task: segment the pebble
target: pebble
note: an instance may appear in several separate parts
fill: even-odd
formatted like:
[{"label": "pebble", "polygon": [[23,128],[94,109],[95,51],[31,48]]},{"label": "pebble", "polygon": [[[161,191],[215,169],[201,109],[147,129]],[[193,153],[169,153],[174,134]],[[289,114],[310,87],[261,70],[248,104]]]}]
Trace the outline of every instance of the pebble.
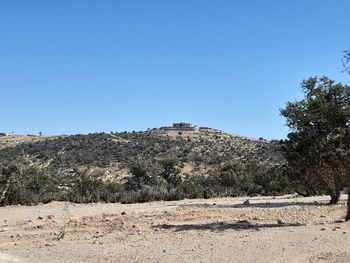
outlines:
[{"label": "pebble", "polygon": [[284,221],[280,219],[279,220],[278,218],[277,223],[280,225],[284,224]]}]

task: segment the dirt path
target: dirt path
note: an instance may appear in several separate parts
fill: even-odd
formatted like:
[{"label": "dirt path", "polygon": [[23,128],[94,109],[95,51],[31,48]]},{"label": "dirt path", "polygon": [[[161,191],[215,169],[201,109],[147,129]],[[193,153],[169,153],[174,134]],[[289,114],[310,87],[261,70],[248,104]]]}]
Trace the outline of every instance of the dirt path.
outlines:
[{"label": "dirt path", "polygon": [[341,204],[334,206],[327,206],[328,197],[297,198],[292,196],[276,197],[258,197],[249,199],[249,204],[244,204],[245,198],[226,198],[202,200],[187,200],[172,202],[159,202],[127,205],[117,204],[89,204],[79,205],[55,202],[49,204],[30,207],[22,206],[0,207],[0,263],[7,262],[345,262],[350,262],[350,222],[342,223],[336,222],[345,215],[345,196],[342,196]]}]

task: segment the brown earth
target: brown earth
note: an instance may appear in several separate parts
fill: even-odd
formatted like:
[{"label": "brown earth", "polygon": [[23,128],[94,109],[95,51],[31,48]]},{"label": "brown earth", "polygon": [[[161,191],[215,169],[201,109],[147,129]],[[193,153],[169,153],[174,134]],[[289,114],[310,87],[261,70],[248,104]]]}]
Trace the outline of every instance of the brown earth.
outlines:
[{"label": "brown earth", "polygon": [[4,148],[9,147],[15,146],[22,143],[30,142],[34,142],[39,141],[45,139],[45,137],[36,136],[12,135],[10,136],[0,136],[0,149]]},{"label": "brown earth", "polygon": [[346,211],[344,195],[339,205],[327,206],[328,197],[324,196],[320,197],[300,198],[292,196],[282,197],[261,197],[249,198],[249,204],[242,198],[227,198],[187,200],[171,202],[158,202],[139,204],[85,204],[81,205],[59,202],[35,206],[13,206],[0,208],[0,263],[5,262],[345,262],[350,262],[350,222],[340,222]]}]

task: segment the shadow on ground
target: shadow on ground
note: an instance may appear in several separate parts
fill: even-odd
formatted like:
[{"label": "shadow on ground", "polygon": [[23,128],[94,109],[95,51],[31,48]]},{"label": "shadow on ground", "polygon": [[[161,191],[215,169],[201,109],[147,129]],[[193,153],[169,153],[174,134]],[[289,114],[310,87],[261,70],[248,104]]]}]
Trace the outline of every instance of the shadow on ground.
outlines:
[{"label": "shadow on ground", "polygon": [[[329,204],[325,202],[294,202],[290,201],[292,202],[275,202],[257,203],[243,204],[245,203],[239,204],[214,204],[216,203],[211,204],[207,203],[203,204],[194,204],[182,205],[180,206],[184,208],[186,207],[207,208],[282,208],[290,206],[329,206]],[[342,205],[345,204],[346,200],[340,200],[338,203]]]},{"label": "shadow on ground", "polygon": [[245,220],[243,220],[236,223],[229,223],[221,222],[201,224],[185,224],[179,225],[169,224],[165,224],[153,226],[153,228],[162,229],[169,229],[173,230],[177,232],[180,231],[203,230],[214,231],[237,230],[257,230],[268,228],[294,227],[297,226],[305,226],[305,224],[296,223],[294,224],[284,224],[286,223],[278,224],[253,224]]}]

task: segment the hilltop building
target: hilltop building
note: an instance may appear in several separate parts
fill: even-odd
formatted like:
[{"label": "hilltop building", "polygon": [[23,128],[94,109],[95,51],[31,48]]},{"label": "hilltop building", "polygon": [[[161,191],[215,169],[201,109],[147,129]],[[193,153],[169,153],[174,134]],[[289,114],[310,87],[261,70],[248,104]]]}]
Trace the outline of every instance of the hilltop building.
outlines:
[{"label": "hilltop building", "polygon": [[178,123],[173,123],[172,127],[178,129],[191,129],[193,128],[192,123],[187,123],[182,122]]},{"label": "hilltop building", "polygon": [[196,126],[191,123],[181,122],[177,123],[173,123],[172,126],[160,127],[160,130],[167,131],[180,131],[178,132],[185,131],[196,132],[215,133],[222,133],[222,131],[220,130],[207,127],[200,127]]},{"label": "hilltop building", "polygon": [[172,126],[165,127],[161,127],[161,129],[163,129],[167,131],[173,130],[176,131],[196,131],[195,125],[194,127],[192,124],[193,123],[189,123],[182,122],[178,123],[173,123]]}]

